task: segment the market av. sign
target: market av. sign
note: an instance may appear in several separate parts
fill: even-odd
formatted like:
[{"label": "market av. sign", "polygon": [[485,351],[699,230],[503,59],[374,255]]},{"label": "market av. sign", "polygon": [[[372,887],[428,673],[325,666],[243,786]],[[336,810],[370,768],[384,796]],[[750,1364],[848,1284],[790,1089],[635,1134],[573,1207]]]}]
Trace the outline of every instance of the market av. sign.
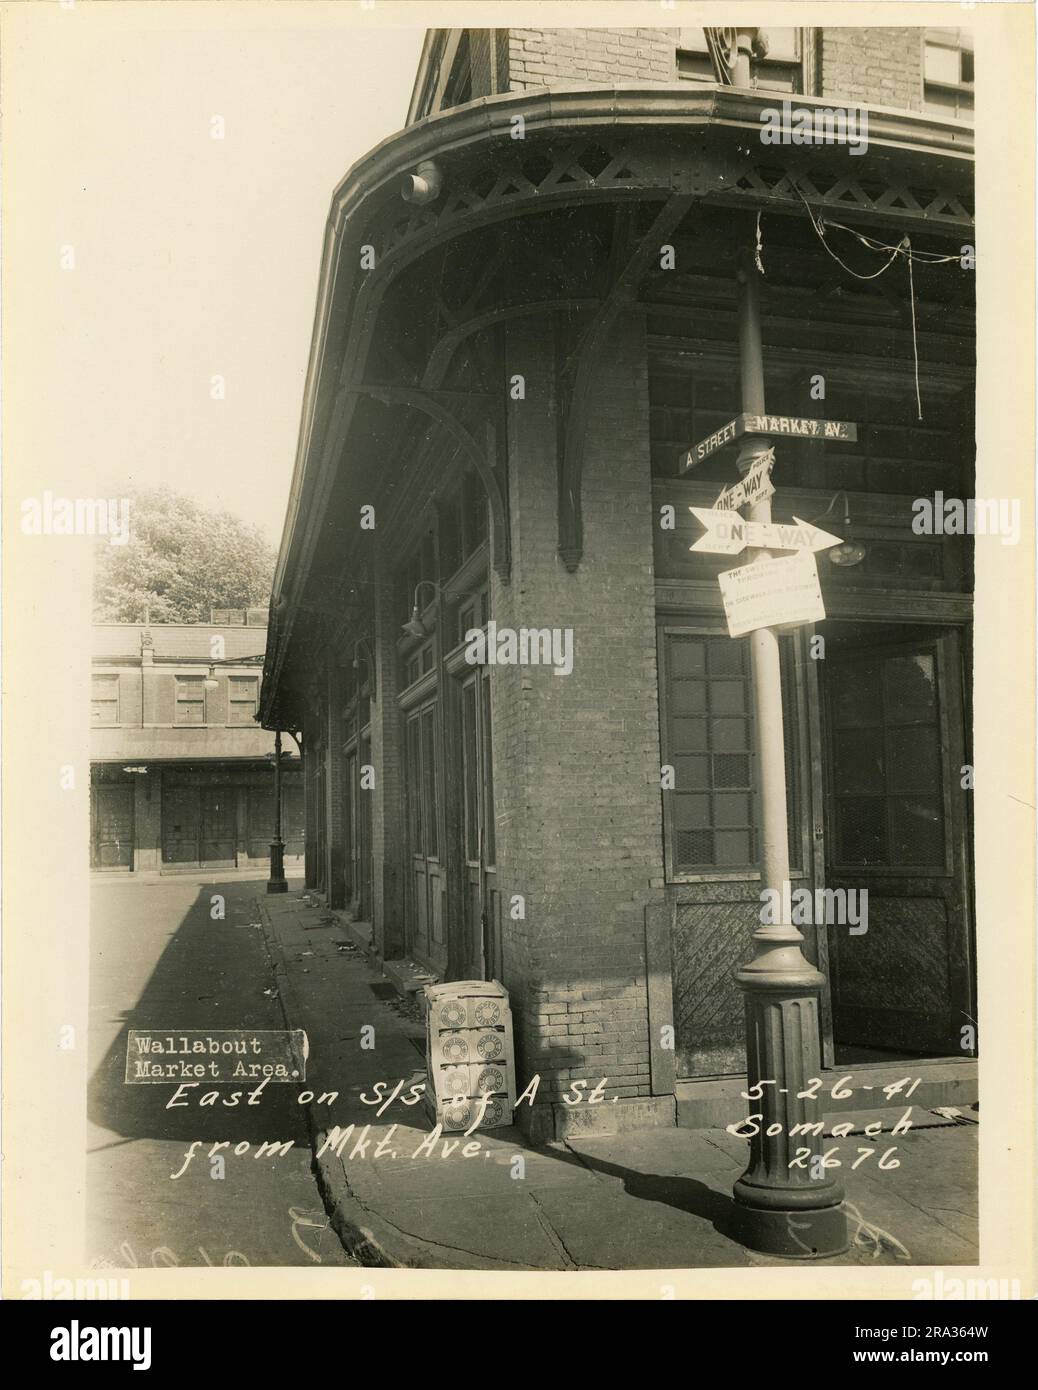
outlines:
[{"label": "market av. sign", "polygon": [[706,438],[693,446],[684,457],[682,471],[686,473],[717,451],[745,435],[768,435],[825,440],[836,442],[854,442],[858,439],[856,423],[833,420],[822,420],[743,412]]}]

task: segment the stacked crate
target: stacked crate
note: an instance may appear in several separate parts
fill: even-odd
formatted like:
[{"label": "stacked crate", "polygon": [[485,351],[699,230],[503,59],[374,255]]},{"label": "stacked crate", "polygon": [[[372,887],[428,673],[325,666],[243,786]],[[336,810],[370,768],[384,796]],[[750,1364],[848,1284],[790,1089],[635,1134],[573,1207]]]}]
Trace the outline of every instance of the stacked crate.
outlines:
[{"label": "stacked crate", "polygon": [[497,981],[462,981],[425,987],[428,1081],[425,1093],[426,1106],[434,1120],[446,1131],[465,1131],[476,1121],[483,1093],[491,1093],[479,1129],[490,1129],[510,1124],[516,1098],[513,1031],[507,992]]}]

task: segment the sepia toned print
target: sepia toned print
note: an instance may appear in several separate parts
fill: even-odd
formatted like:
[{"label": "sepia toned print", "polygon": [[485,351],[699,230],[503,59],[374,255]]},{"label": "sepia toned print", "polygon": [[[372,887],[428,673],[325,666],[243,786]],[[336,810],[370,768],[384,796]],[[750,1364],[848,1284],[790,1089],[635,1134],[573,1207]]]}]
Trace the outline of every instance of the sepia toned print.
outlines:
[{"label": "sepia toned print", "polygon": [[[1009,1077],[1033,1033],[1033,1015],[992,1016],[983,994],[1011,940],[1033,954],[1024,861],[992,883],[1000,827],[1019,846],[1030,789],[991,740],[1017,738],[1021,768],[1033,749],[1033,717],[1015,708],[1031,625],[1015,648],[1004,640],[1010,581],[1030,607],[1031,478],[1014,451],[993,449],[986,346],[981,55],[988,21],[957,5],[888,11],[765,4],[737,24],[689,27],[693,6],[587,6],[587,26],[518,4],[473,6],[473,28],[436,28],[436,6],[298,7],[299,30],[265,17],[251,38],[212,0],[212,31],[135,4],[144,39],[103,18],[114,52],[199,75],[182,198],[226,250],[193,325],[146,370],[130,440],[91,439],[81,465],[47,473],[20,465],[7,523],[29,565],[75,550],[78,732],[56,738],[46,776],[81,809],[36,840],[71,871],[75,964],[41,1014],[82,1128],[59,1146],[76,1165],[77,1240],[20,1242],[12,1286],[20,1299],[253,1296],[268,1271],[321,1297],[407,1296],[408,1279],[473,1276],[451,1296],[507,1297],[516,1279],[578,1277],[593,1298],[615,1277],[643,1297],[802,1296],[1017,1300],[1032,1275],[993,1203],[991,1154],[1007,1156]],[[248,249],[257,206],[213,192],[271,175],[242,119],[297,99],[313,137],[272,220],[290,237],[281,265]],[[70,314],[97,255],[70,222],[53,248]],[[161,234],[170,313],[200,267]],[[106,1360],[104,1335],[80,1320],[53,1357]],[[287,55],[304,55],[336,109],[302,96]],[[247,51],[281,83],[266,95],[241,76]],[[341,116],[366,105],[364,123],[344,137]],[[56,926],[36,946],[60,959]]]}]

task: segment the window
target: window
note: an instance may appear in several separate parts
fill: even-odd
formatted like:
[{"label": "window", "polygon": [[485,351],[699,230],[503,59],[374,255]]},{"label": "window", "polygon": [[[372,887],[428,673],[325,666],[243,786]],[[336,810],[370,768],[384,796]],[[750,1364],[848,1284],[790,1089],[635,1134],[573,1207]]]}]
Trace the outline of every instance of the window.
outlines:
[{"label": "window", "polygon": [[972,120],[974,107],[974,85],[973,42],[971,33],[967,29],[929,29],[925,31],[923,72],[924,82],[924,109],[931,113],[961,120]]},{"label": "window", "polygon": [[117,725],[119,721],[119,674],[92,675],[91,708],[91,717],[93,725]]},{"label": "window", "polygon": [[[758,89],[798,93],[803,91],[803,45],[802,29],[796,28],[770,27],[761,31],[767,39],[768,51],[765,57],[752,59],[753,84]],[[704,30],[700,28],[681,28],[678,32],[677,70],[679,78],[695,81],[716,82],[708,51]]]},{"label": "window", "polygon": [[177,676],[176,682],[175,721],[176,725],[205,725],[205,697],[204,676]]},{"label": "window", "polygon": [[[668,632],[664,634],[663,762],[675,768],[675,786],[663,792],[668,871],[670,877],[724,871],[749,874],[758,868],[750,649],[747,638]],[[781,639],[783,671],[782,692],[786,742],[786,774],[791,868],[801,866],[799,820],[800,782],[793,653],[788,639]]]},{"label": "window", "polygon": [[258,707],[258,678],[254,676],[230,676],[229,681],[229,723],[233,725],[250,725],[254,723],[254,715]]},{"label": "window", "polygon": [[837,662],[827,671],[833,791],[834,862],[847,867],[884,866],[944,867],[945,835],[941,771],[942,759],[935,662],[933,651],[865,651],[859,658]]},{"label": "window", "polygon": [[413,855],[434,858],[438,855],[438,811],[435,703],[431,703],[410,715],[406,728],[406,746],[408,791],[407,804],[410,847]]}]

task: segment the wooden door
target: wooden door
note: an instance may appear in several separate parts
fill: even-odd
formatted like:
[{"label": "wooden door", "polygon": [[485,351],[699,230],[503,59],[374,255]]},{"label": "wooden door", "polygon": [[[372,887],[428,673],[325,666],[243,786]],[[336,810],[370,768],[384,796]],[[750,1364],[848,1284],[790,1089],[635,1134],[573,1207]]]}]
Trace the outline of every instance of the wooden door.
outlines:
[{"label": "wooden door", "polygon": [[163,864],[195,864],[199,863],[200,829],[199,787],[195,786],[180,786],[164,783],[162,795],[162,826]]},{"label": "wooden door", "polygon": [[235,867],[237,862],[236,852],[237,840],[237,788],[220,786],[200,788],[200,864],[209,867]]},{"label": "wooden door", "polygon": [[495,887],[495,854],[492,739],[489,672],[480,668],[462,682],[460,693],[460,747],[462,783],[463,908],[466,931],[466,958],[470,963],[465,972],[477,978],[491,978],[501,973],[500,943],[493,929],[497,915],[492,909]]},{"label": "wooden door", "polygon": [[133,868],[134,830],[134,786],[130,784],[98,784],[91,789],[92,830],[91,863],[93,868]]},{"label": "wooden door", "polygon": [[960,1055],[961,1029],[973,1019],[973,975],[966,808],[960,773],[966,760],[962,694],[963,675],[958,634],[923,631],[892,643],[858,635],[853,642],[832,645],[821,667],[825,693],[827,785],[826,882],[830,888],[868,891],[867,932],[851,935],[846,925],[830,927],[834,1037],[838,1048],[849,1046],[912,1055]]},{"label": "wooden door", "polygon": [[440,844],[442,834],[439,762],[437,755],[436,702],[432,701],[408,714],[406,730],[408,829],[410,877],[408,900],[408,950],[441,971],[446,966],[446,941],[443,905],[443,871]]},{"label": "wooden door", "polygon": [[296,774],[290,779],[284,778],[282,784],[282,836],[285,846],[284,855],[286,864],[290,862],[297,865],[302,862],[305,843],[305,811],[302,779]]}]

